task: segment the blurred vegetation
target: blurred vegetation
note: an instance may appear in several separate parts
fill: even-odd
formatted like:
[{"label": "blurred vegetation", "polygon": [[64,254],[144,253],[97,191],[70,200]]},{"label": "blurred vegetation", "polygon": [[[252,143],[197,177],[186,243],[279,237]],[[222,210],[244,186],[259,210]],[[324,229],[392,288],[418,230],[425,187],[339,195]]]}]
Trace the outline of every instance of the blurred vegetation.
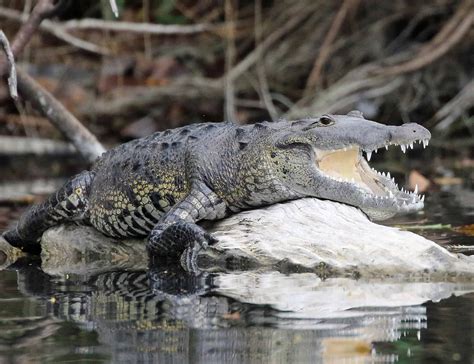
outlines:
[{"label": "blurred vegetation", "polygon": [[[472,0],[390,1],[360,0],[325,1],[321,0],[244,1],[130,0],[117,1],[120,13],[119,19],[114,19],[108,1],[88,1],[72,1],[53,21],[56,29],[97,46],[97,51],[88,51],[59,38],[43,27],[36,35],[18,61],[38,81],[49,90],[105,143],[111,145],[154,132],[188,123],[229,119],[244,123],[267,119],[292,118],[329,112],[342,113],[355,109],[362,110],[367,118],[386,123],[418,122],[428,127],[436,136],[435,143],[445,155],[468,158],[472,167],[474,123],[474,6]],[[59,133],[24,101],[16,105],[11,101],[4,83],[0,87],[0,135],[60,138]],[[20,23],[12,14],[29,13],[34,2],[26,0],[0,1],[1,28],[12,39]],[[137,23],[177,25],[178,29],[168,34],[159,34],[133,29]],[[103,20],[104,27],[81,27],[80,22],[90,19]],[[116,22],[130,24],[130,29],[116,31],[107,28]],[[185,31],[179,28],[202,24],[204,30]]]}]

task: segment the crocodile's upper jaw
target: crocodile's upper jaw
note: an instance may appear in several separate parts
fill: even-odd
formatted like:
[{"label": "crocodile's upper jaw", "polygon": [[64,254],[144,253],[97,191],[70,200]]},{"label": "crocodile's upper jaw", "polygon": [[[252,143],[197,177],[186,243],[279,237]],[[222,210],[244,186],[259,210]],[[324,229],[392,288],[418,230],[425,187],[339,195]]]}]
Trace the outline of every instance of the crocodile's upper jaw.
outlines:
[{"label": "crocodile's upper jaw", "polygon": [[[406,212],[415,211],[423,208],[424,202],[424,196],[418,194],[417,187],[411,192],[400,189],[389,173],[379,172],[369,166],[367,160],[370,161],[372,153],[376,153],[379,148],[387,148],[391,145],[399,145],[394,143],[387,143],[369,150],[363,148],[357,145],[350,145],[341,149],[331,150],[321,150],[314,147],[317,167],[327,179],[336,184],[341,184],[341,188],[349,185],[364,195],[367,201],[366,207],[362,208],[372,219],[381,220],[392,216],[400,212]],[[410,140],[407,144],[401,144],[400,146],[403,153],[408,149],[413,149],[415,143],[419,142],[425,149],[429,142],[429,139]],[[367,159],[363,158],[363,151],[366,153]]]}]

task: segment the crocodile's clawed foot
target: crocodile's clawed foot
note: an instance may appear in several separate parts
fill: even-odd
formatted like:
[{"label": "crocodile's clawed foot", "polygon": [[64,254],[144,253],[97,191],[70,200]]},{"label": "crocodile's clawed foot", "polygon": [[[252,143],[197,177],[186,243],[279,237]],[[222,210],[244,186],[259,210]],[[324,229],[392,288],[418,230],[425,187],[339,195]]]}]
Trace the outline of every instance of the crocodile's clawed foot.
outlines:
[{"label": "crocodile's clawed foot", "polygon": [[164,256],[175,256],[180,257],[180,262],[183,269],[189,272],[198,273],[199,269],[197,263],[198,254],[202,249],[206,249],[211,245],[215,244],[218,241],[197,224],[185,222],[177,222],[168,226],[161,231],[157,229],[150,235],[148,243],[148,248],[150,255],[155,257]]},{"label": "crocodile's clawed foot", "polygon": [[190,236],[194,238],[188,244],[187,248],[185,249],[180,258],[180,262],[183,269],[189,272],[196,274],[200,273],[200,270],[198,266],[198,257],[199,253],[202,249],[206,249],[217,242],[217,239],[216,239],[199,226],[191,223],[189,227],[193,230]]}]

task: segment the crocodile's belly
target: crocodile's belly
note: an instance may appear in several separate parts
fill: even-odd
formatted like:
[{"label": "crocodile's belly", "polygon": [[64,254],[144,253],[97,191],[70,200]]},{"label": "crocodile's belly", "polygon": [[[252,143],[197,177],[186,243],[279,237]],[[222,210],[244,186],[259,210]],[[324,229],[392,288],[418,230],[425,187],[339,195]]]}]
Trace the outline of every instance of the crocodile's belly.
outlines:
[{"label": "crocodile's belly", "polygon": [[146,182],[137,180],[129,184],[123,184],[106,190],[99,188],[91,194],[89,209],[89,220],[94,227],[106,235],[119,238],[124,237],[142,237],[147,236],[163,215],[168,211],[180,200],[184,197],[185,191],[177,188],[177,186],[169,183],[153,184]]}]

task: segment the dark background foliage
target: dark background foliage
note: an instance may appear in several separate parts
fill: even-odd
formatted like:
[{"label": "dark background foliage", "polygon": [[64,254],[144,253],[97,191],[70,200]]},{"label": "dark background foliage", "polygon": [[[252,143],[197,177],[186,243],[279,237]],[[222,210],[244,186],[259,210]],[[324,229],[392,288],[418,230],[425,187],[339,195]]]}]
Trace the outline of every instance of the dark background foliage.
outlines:
[{"label": "dark background foliage", "polygon": [[[165,129],[193,122],[233,120],[240,123],[331,113],[343,113],[359,108],[367,118],[390,124],[418,121],[433,132],[437,156],[457,158],[472,166],[474,83],[474,10],[471,0],[393,1],[358,0],[330,1],[240,1],[130,0],[118,2],[120,17],[114,20],[108,1],[72,1],[47,27],[43,26],[17,61],[38,81],[51,92],[108,146]],[[24,100],[12,103],[5,84],[0,85],[0,134],[10,136],[29,136],[60,140],[60,134]],[[19,27],[21,15],[30,11],[34,1],[0,1],[1,28],[11,39]],[[155,24],[178,26],[171,34],[151,33]],[[144,30],[136,29],[137,23],[149,23],[152,27]],[[109,25],[123,23],[125,28],[117,32]],[[73,41],[63,39],[65,35],[74,37]],[[87,42],[86,46],[78,45],[78,40]],[[91,20],[100,24],[86,25]]]}]

